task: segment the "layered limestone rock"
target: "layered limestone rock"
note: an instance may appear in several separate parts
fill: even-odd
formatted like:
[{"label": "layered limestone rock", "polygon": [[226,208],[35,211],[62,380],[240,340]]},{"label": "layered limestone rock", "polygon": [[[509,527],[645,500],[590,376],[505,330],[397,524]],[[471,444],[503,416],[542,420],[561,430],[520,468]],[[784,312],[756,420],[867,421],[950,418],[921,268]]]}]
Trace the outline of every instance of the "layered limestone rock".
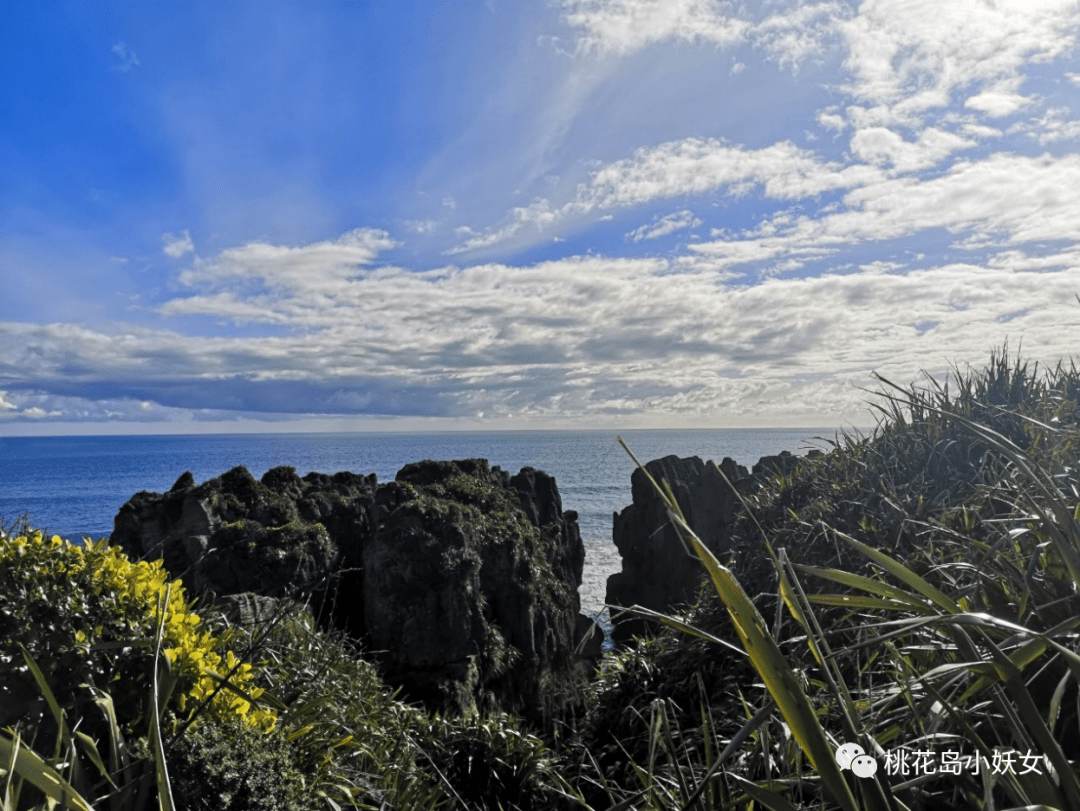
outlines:
[{"label": "layered limestone rock", "polygon": [[311,473],[300,479],[292,468],[275,468],[256,481],[242,466],[198,486],[190,474],[184,474],[167,494],[138,493],[117,514],[112,541],[136,557],[164,558],[167,569],[195,591],[220,596],[251,592],[268,597],[312,595],[327,605],[337,624],[355,634],[379,660],[389,683],[402,687],[405,696],[436,708],[465,712],[481,706],[518,712],[544,724],[579,702],[579,688],[591,671],[598,653],[594,623],[581,621],[578,593],[585,555],[575,512],[564,511],[554,478],[526,467],[514,477],[481,459],[452,462],[422,462],[404,467],[393,482],[378,484],[374,476]]},{"label": "layered limestone rock", "polygon": [[182,475],[166,495],[141,491],[123,505],[115,519],[111,541],[136,558],[163,559],[167,570],[196,594],[223,595],[251,592],[270,597],[325,591],[350,539],[343,533],[332,539],[325,525],[302,517],[301,513],[311,514],[309,499],[332,504],[327,514],[341,524],[356,511],[363,511],[375,486],[374,477],[353,477],[326,485],[316,473],[311,482],[299,479],[291,468],[275,468],[258,481],[244,468],[239,466],[198,486],[189,472]]},{"label": "layered limestone rock", "polygon": [[[613,516],[613,538],[622,558],[622,570],[610,576],[607,583],[606,603],[615,606],[640,606],[665,614],[693,601],[704,575],[703,566],[691,549],[686,548],[670,522],[664,504],[640,469],[635,469],[631,477],[632,504]],[[727,550],[740,505],[736,492],[745,496],[757,489],[765,477],[778,473],[790,473],[799,458],[784,450],[780,455],[762,457],[751,472],[726,457],[719,466],[696,457],[682,458],[671,456],[649,462],[644,466],[657,482],[666,481],[670,486],[689,526],[713,553],[722,559]],[[614,640],[623,642],[646,630],[646,622],[625,613],[615,617]]]}]

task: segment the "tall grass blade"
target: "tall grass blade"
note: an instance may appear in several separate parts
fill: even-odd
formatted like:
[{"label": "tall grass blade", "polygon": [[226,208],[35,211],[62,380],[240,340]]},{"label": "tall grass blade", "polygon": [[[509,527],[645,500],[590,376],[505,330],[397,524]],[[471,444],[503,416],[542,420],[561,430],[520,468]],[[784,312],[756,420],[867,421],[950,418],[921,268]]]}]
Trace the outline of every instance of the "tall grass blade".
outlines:
[{"label": "tall grass blade", "polygon": [[909,568],[879,551],[838,530],[832,529],[833,534],[842,539],[877,565],[938,606],[949,614],[959,614],[963,611],[959,604]]},{"label": "tall grass blade", "polygon": [[683,536],[692,546],[702,561],[717,592],[726,607],[742,643],[755,669],[761,677],[797,742],[821,778],[826,790],[845,811],[856,811],[858,805],[837,764],[813,706],[783,654],[767,631],[764,620],[731,572],[722,565],[674,510],[669,510],[669,518]]},{"label": "tall grass blade", "polygon": [[762,787],[735,774],[730,774],[729,777],[737,787],[743,791],[754,801],[773,811],[800,811],[784,797],[776,792]]},{"label": "tall grass blade", "polygon": [[747,655],[744,650],[703,630],[672,616],[660,613],[644,607],[636,605],[631,607],[615,606],[607,606],[610,610],[617,611],[621,614],[628,614],[655,621],[668,627],[702,639],[711,643],[724,647],[741,656]]},{"label": "tall grass blade", "polygon": [[171,673],[168,657],[163,658],[161,652],[166,614],[172,587],[171,582],[167,587],[159,606],[158,618],[153,661],[153,694],[151,698],[151,713],[149,735],[149,741],[154,761],[160,811],[175,811],[175,807],[168,772],[161,730],[160,714],[163,695],[159,677],[160,669],[165,668],[170,693],[172,684],[175,680]]},{"label": "tall grass blade", "polygon": [[[694,805],[723,765],[769,717],[776,708],[775,702],[770,698],[741,729],[733,737],[718,757],[697,787],[682,807],[682,811],[687,811]],[[708,737],[705,741],[708,745]]]},{"label": "tall grass blade", "polygon": [[813,575],[852,588],[856,588],[877,595],[895,603],[900,603],[910,609],[923,613],[933,612],[925,599],[896,587],[865,576],[839,570],[799,564],[793,564],[798,571]]},{"label": "tall grass blade", "polygon": [[[864,740],[870,745],[876,746],[876,741],[866,736],[859,720],[860,712],[849,690],[843,674],[824,632],[788,557],[785,549],[781,548],[778,555],[773,555],[779,578],[781,594],[786,605],[806,632],[809,645],[815,658],[821,666],[832,695],[840,709],[847,740]],[[863,785],[868,790],[863,794],[871,811],[895,811],[895,805],[882,787],[882,777]],[[771,554],[771,545],[767,544]]]},{"label": "tall grass blade", "polygon": [[6,733],[0,733],[0,758],[13,764],[13,773],[41,791],[54,802],[77,811],[93,811],[92,806],[61,774],[34,751],[22,745],[17,734],[11,737]]}]

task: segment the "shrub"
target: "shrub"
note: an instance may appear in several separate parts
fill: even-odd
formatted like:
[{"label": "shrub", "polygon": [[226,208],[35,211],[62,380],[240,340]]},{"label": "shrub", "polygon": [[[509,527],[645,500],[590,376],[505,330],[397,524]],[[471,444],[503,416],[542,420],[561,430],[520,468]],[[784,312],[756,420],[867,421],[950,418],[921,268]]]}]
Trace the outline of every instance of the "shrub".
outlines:
[{"label": "shrub", "polygon": [[[702,639],[668,629],[606,677],[600,697],[602,718],[648,718],[636,741],[615,740],[615,753],[630,751],[633,779],[605,782],[595,769],[591,779],[610,797],[643,808],[734,807],[879,809],[908,808],[1080,807],[1078,719],[1080,580],[1080,444],[1080,371],[1060,366],[1040,375],[1000,354],[983,373],[955,374],[954,388],[909,389],[887,398],[882,423],[870,439],[845,438],[832,453],[773,480],[749,502],[730,567],[759,589],[780,579],[782,601],[750,601],[733,576],[681,525],[683,539],[696,548],[710,575],[703,600],[687,620],[724,639],[738,639],[757,675],[743,680],[737,698],[701,689],[701,738],[691,740],[689,726],[666,707],[693,708],[685,677],[688,667],[708,662],[694,652]],[[836,770],[832,751],[842,742],[857,742],[879,761],[873,780]],[[966,760],[961,772],[889,771],[904,756],[927,755],[930,763],[958,753]],[[717,718],[739,718],[739,730],[714,736]],[[1012,772],[995,769],[1010,756],[1023,756],[1024,765]],[[679,526],[677,506],[669,502],[671,520]],[[1026,772],[1028,756],[1042,771]]]},{"label": "shrub", "polygon": [[203,724],[188,731],[169,749],[168,758],[170,781],[176,808],[188,811],[309,811],[313,805],[302,774],[298,769],[290,746],[278,731],[265,734],[240,721],[228,720],[218,724]]},{"label": "shrub", "polygon": [[319,804],[334,803],[341,807],[432,808],[445,798],[445,792],[416,733],[423,728],[424,712],[396,700],[371,664],[362,659],[357,644],[339,630],[319,630],[309,612],[278,602],[278,613],[230,626],[233,642],[256,648],[267,661],[256,682],[283,700],[288,707],[280,713],[277,730],[290,741],[296,762],[307,779],[309,796],[320,797]]},{"label": "shrub", "polygon": [[52,691],[66,710],[80,717],[95,688],[112,695],[124,733],[145,732],[145,712],[152,670],[153,647],[163,607],[162,648],[178,678],[174,711],[190,715],[212,696],[207,709],[210,718],[239,717],[263,732],[274,727],[275,715],[228,690],[221,690],[213,674],[225,678],[255,699],[260,693],[251,664],[240,663],[232,652],[222,648],[223,640],[200,630],[201,618],[192,611],[179,580],[170,584],[160,561],[132,563],[121,551],[102,540],[80,546],[36,531],[21,535],[0,536],[0,725],[40,718],[44,707],[18,646],[23,645],[43,671]]},{"label": "shrub", "polygon": [[514,718],[506,714],[496,714],[486,718],[474,717],[461,720],[434,719],[426,731],[432,762],[468,809],[518,809],[522,811],[552,807],[555,796],[550,789],[555,782],[556,762],[541,739],[520,729]]}]

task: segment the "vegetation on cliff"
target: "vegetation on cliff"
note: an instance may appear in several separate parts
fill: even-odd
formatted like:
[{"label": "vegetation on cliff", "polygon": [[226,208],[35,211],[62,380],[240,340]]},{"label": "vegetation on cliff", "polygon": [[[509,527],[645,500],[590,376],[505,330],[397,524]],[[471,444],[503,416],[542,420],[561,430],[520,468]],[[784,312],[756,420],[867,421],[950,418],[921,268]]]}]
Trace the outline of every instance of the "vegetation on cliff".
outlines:
[{"label": "vegetation on cliff", "polygon": [[[672,499],[669,516],[709,572],[694,609],[665,621],[662,632],[609,660],[594,683],[587,713],[542,736],[509,715],[442,717],[398,701],[345,635],[318,630],[305,612],[283,608],[270,619],[249,626],[201,611],[201,628],[249,665],[243,690],[223,691],[233,712],[206,713],[188,725],[192,711],[159,692],[169,664],[166,624],[144,605],[144,627],[88,640],[81,592],[95,587],[68,572],[69,546],[38,539],[34,554],[58,556],[41,570],[78,585],[76,598],[56,601],[51,646],[34,648],[42,675],[19,688],[57,696],[0,738],[0,809],[44,807],[45,799],[19,786],[42,785],[56,797],[70,784],[95,809],[165,806],[163,762],[185,808],[394,808],[881,809],[1080,808],[1080,531],[1080,370],[1030,367],[1001,351],[983,371],[956,372],[950,382],[900,390],[886,382],[879,426],[868,436],[838,436],[830,453],[804,461],[745,497],[731,547],[717,559],[688,532]],[[87,645],[110,668],[142,668],[130,707],[161,707],[160,746],[146,711],[117,726],[91,722],[111,691],[126,688],[103,677],[105,664],[79,666]],[[843,743],[858,744],[879,766],[866,778],[836,763],[833,752]],[[7,651],[0,677],[30,673]],[[28,585],[4,608],[33,604],[39,593]],[[8,532],[3,543],[25,549],[36,536]],[[120,741],[133,768],[105,754]],[[28,741],[37,759],[15,753],[14,741]],[[274,725],[239,720],[262,711]],[[144,806],[124,787],[138,782]],[[178,681],[174,697],[191,691]]]},{"label": "vegetation on cliff", "polygon": [[[831,453],[805,460],[789,475],[777,475],[747,500],[725,561],[709,560],[709,579],[695,608],[646,646],[623,656],[601,676],[584,744],[600,775],[619,774],[621,792],[643,791],[640,808],[685,807],[693,795],[707,807],[742,807],[752,799],[769,808],[953,808],[1078,807],[1080,639],[1080,506],[1080,372],[1073,366],[1039,370],[1000,352],[983,371],[955,372],[949,384],[901,390],[888,383],[878,427],[871,435],[837,438]],[[833,768],[832,751],[850,741],[878,760],[878,774],[867,779]]]}]

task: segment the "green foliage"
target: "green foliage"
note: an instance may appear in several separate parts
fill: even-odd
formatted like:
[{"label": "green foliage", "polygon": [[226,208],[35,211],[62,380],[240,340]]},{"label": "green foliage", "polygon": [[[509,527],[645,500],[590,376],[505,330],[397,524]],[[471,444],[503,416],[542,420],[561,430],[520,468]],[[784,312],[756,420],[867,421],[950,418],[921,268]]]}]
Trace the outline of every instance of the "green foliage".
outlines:
[{"label": "green foliage", "polygon": [[881,420],[869,436],[843,434],[832,441],[833,452],[814,458],[802,458],[794,475],[773,478],[747,500],[750,508],[740,517],[729,556],[733,570],[751,593],[775,590],[776,572],[761,543],[766,537],[774,548],[786,547],[793,560],[856,570],[866,566],[865,560],[822,530],[831,527],[873,546],[904,556],[923,547],[927,523],[939,523],[983,541],[992,526],[1012,510],[1014,493],[1002,492],[994,485],[1008,474],[1008,462],[986,439],[965,428],[964,419],[979,424],[1028,452],[1052,474],[1062,473],[1078,455],[1070,433],[1061,428],[1077,425],[1080,372],[1074,366],[1044,370],[1011,358],[1004,350],[993,353],[985,370],[954,370],[950,382],[900,389],[890,384],[875,405]]},{"label": "green foliage", "polygon": [[102,541],[79,544],[34,532],[0,538],[0,723],[11,724],[34,710],[42,715],[38,690],[21,659],[19,644],[40,664],[61,705],[79,717],[94,698],[92,687],[112,695],[122,728],[128,733],[145,721],[153,659],[152,641],[161,622],[164,651],[178,680],[175,708],[178,713],[191,713],[209,699],[208,713],[215,718],[236,715],[263,730],[271,729],[276,720],[272,711],[256,707],[232,691],[219,689],[220,678],[228,676],[230,683],[257,699],[260,689],[252,685],[253,668],[222,648],[222,640],[200,629],[201,619],[191,609],[179,582],[170,584],[160,561],[132,563],[120,550]]},{"label": "green foliage", "polygon": [[279,731],[265,734],[244,723],[230,720],[219,724],[205,724],[197,726],[181,737],[168,751],[169,774],[176,806],[185,811],[309,811],[312,801],[301,772],[297,767],[291,747]]},{"label": "green foliage", "polygon": [[434,719],[425,734],[430,746],[429,757],[451,789],[451,793],[468,808],[482,811],[498,809],[532,811],[550,807],[555,800],[553,787],[557,785],[556,762],[541,739],[522,730],[512,716],[499,714],[483,718],[477,717],[461,720]]},{"label": "green foliage", "polygon": [[[1078,439],[1080,372],[1060,367],[1040,375],[1000,353],[983,373],[955,374],[953,387],[903,390],[886,398],[882,423],[871,438],[844,438],[827,457],[807,460],[791,476],[775,477],[749,504],[733,563],[758,588],[779,581],[782,603],[741,601],[716,560],[708,564],[714,577],[697,609],[683,621],[707,627],[713,635],[744,641],[754,673],[740,675],[736,690],[702,686],[693,701],[685,673],[711,660],[699,654],[703,638],[667,631],[636,655],[626,655],[603,677],[578,779],[602,789],[605,801],[626,801],[645,808],[698,807],[851,808],[850,791],[861,809],[1080,807],[1080,709],[1080,522],[1080,447]],[[844,772],[846,786],[806,765],[812,738],[822,736],[833,745],[856,740],[879,759],[879,774],[864,781]],[[917,751],[953,751],[982,760],[982,774],[889,775],[884,758]],[[616,743],[631,774],[628,780],[595,760],[605,718],[630,719],[642,721]],[[986,773],[1005,752],[1034,755],[1044,767],[1040,774]],[[734,630],[768,627],[772,642]],[[782,699],[788,695],[813,708],[812,717]],[[740,729],[720,730],[716,722],[741,717]],[[701,735],[690,736],[692,709],[697,708]],[[812,593],[817,582],[832,588],[828,593]]]},{"label": "green foliage", "polygon": [[310,797],[319,797],[318,804],[336,803],[344,807],[429,808],[444,799],[444,789],[433,772],[418,734],[424,727],[424,713],[398,701],[380,679],[374,667],[362,659],[357,645],[341,632],[317,629],[308,611],[284,604],[276,617],[251,626],[235,625],[229,629],[235,641],[267,660],[258,682],[288,705],[278,716],[281,734],[291,745],[297,765],[306,778]]}]

